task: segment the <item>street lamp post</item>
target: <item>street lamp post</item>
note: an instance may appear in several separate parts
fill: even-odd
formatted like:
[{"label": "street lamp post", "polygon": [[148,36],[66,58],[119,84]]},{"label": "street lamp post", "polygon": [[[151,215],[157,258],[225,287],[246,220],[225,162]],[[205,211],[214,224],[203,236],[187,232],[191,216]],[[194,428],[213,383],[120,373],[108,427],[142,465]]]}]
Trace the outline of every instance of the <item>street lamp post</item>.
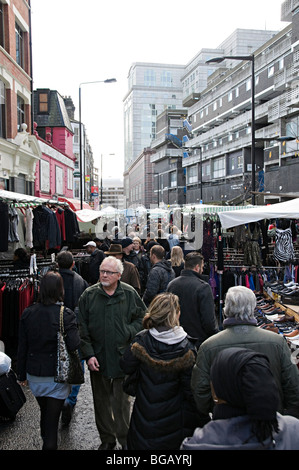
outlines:
[{"label": "street lamp post", "polygon": [[102,80],[103,81],[82,82],[79,86],[79,147],[80,145],[79,152],[80,174],[80,208],[82,211],[83,207],[83,185],[82,178],[83,172],[82,151],[82,131],[81,110],[81,87],[82,85],[98,83],[113,83],[117,81],[114,77],[110,79]]},{"label": "street lamp post", "polygon": [[255,168],[256,164],[255,159],[255,58],[254,54],[251,55],[241,56],[229,56],[217,57],[207,60],[206,63],[219,63],[226,59],[239,60],[246,61],[250,61],[252,66],[251,76],[252,76],[251,90],[252,114],[252,122],[251,131],[252,129],[251,135],[252,139],[251,140],[251,175],[252,183],[251,181],[252,187],[252,204],[255,205],[255,186],[256,188],[255,179],[256,179]]}]

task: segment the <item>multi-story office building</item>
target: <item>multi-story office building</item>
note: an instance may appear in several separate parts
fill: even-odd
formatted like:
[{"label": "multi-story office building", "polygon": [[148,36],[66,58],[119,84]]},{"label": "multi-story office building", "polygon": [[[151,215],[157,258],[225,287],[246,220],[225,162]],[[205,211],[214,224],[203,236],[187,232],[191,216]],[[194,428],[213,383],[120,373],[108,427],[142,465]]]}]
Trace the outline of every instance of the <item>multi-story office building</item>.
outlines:
[{"label": "multi-story office building", "polygon": [[116,209],[121,210],[125,208],[124,193],[123,181],[119,179],[115,178],[102,179],[102,207],[104,208],[110,206]]},{"label": "multi-story office building", "polygon": [[167,108],[175,109],[181,107],[182,99],[182,89],[181,78],[184,71],[184,65],[179,65],[148,63],[134,63],[130,69],[128,77],[128,92],[123,100],[124,104],[124,141],[125,163],[124,168],[126,172],[133,163],[142,153],[145,148],[150,147],[151,143],[156,137],[156,117]]},{"label": "multi-story office building", "polygon": [[183,126],[183,121],[187,118],[186,110],[179,109],[175,110],[167,109],[157,117],[157,137],[152,143],[151,148],[156,151],[151,155],[151,162],[153,163],[154,173],[152,173],[154,177],[154,192],[157,196],[155,199],[159,206],[163,205],[167,206],[172,205],[184,205],[186,196],[185,190],[186,184],[184,171],[182,167],[182,148],[184,144],[184,138],[187,134],[187,130]]},{"label": "multi-story office building", "polygon": [[[189,106],[197,101],[201,92],[206,88],[209,76],[214,73],[215,67],[213,64],[207,65],[207,60],[212,57],[216,57],[220,55],[246,55],[250,54],[276,34],[276,31],[262,30],[237,29],[215,49],[201,49],[197,55],[187,64],[182,78],[183,92],[183,102],[184,106]],[[235,66],[234,62],[227,60],[227,66]]]},{"label": "multi-story office building", "polygon": [[144,149],[144,150],[132,164],[127,171],[124,172],[124,186],[125,208],[135,208],[142,206],[149,208],[153,205],[157,205],[158,201],[158,192],[154,190],[154,166],[151,162],[151,156],[156,151],[149,147]]},{"label": "multi-story office building", "polygon": [[31,54],[30,1],[22,0],[0,0],[0,98],[1,102],[0,123],[0,189],[8,190],[30,195],[34,195],[34,182],[36,165],[42,155],[36,138],[33,134],[33,124],[31,104],[32,83]]},{"label": "multi-story office building", "polygon": [[[187,145],[196,149],[188,151],[188,156],[183,159],[183,166],[186,170],[186,202],[195,203],[202,192],[204,202],[239,200],[250,200],[252,188],[264,193],[263,197],[255,200],[260,203],[280,200],[284,193],[298,193],[299,156],[298,147],[299,115],[299,81],[298,77],[299,59],[299,0],[288,0],[282,4],[282,20],[289,22],[284,29],[264,43],[253,52],[255,69],[254,80],[255,104],[254,123],[252,117],[252,60],[242,61],[230,60],[214,66],[218,69],[209,76],[207,87],[201,91],[196,100],[183,103],[190,106],[188,110],[189,121],[192,127],[192,137]],[[252,159],[251,152],[253,127],[255,132],[255,173],[252,172]],[[226,56],[227,52],[213,56]]]}]

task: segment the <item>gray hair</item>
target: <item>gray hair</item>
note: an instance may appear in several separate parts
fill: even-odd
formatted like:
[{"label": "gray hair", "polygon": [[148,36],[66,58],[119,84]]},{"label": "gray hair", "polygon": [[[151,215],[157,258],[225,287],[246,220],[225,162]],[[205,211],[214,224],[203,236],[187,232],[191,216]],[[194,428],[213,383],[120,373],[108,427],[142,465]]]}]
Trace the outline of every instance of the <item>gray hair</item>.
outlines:
[{"label": "gray hair", "polygon": [[105,258],[104,259],[101,264],[100,268],[100,270],[102,265],[105,261],[109,261],[114,263],[116,271],[120,273],[122,276],[124,269],[122,261],[113,256],[109,256]]},{"label": "gray hair", "polygon": [[229,318],[235,317],[244,320],[252,319],[254,316],[254,312],[256,305],[256,299],[255,295],[251,289],[244,286],[236,286],[228,289],[226,296],[225,301],[224,315]]}]

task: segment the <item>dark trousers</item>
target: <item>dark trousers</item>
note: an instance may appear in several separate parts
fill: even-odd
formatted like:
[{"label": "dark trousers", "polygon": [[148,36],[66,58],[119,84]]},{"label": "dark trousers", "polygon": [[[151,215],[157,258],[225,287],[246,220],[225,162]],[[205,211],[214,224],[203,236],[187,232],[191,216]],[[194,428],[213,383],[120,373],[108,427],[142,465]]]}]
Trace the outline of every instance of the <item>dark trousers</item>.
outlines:
[{"label": "dark trousers", "polygon": [[130,415],[130,399],[128,395],[123,392],[122,384],[123,378],[110,379],[103,377],[100,372],[94,372],[90,372],[95,414],[95,419],[102,443],[113,443],[117,440],[122,446],[126,445],[127,435],[129,427]]},{"label": "dark trousers", "polygon": [[64,402],[64,400],[54,398],[50,397],[36,397],[38,403],[40,408],[41,414],[40,420],[41,436],[43,440],[43,450],[57,450],[58,428],[59,419],[60,415]]}]

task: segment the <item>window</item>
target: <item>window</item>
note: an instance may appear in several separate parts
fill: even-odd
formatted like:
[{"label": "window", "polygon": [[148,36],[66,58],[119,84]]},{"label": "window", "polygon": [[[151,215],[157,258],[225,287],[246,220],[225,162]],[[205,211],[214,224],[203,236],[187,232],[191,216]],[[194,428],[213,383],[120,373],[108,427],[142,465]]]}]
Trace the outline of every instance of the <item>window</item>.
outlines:
[{"label": "window", "polygon": [[56,192],[58,195],[62,195],[64,192],[64,186],[63,182],[64,174],[63,168],[56,166],[55,169],[56,170],[55,173],[56,178],[55,179]]},{"label": "window", "polygon": [[246,91],[252,90],[251,89],[251,79],[250,79],[246,81]]},{"label": "window", "polygon": [[145,71],[144,78],[144,85],[147,86],[156,86],[156,75],[154,70],[149,69]]},{"label": "window", "polygon": [[0,128],[0,137],[5,138],[6,138],[6,106],[5,91],[5,87],[4,83],[0,80]]},{"label": "window", "polygon": [[39,108],[39,113],[48,113],[49,109],[48,108],[48,93],[39,93],[38,97],[39,101],[38,100]]},{"label": "window", "polygon": [[268,69],[268,78],[272,77],[274,74],[274,65],[271,65]]},{"label": "window", "polygon": [[161,86],[166,87],[171,87],[172,85],[172,76],[171,72],[167,71],[163,71],[161,74]]},{"label": "window", "polygon": [[74,143],[79,143],[79,127],[75,127],[74,130],[74,134],[73,139],[74,137]]},{"label": "window", "polygon": [[23,99],[18,95],[17,98],[17,123],[18,131],[21,131],[21,123],[22,125],[25,121],[25,103]]},{"label": "window", "polygon": [[73,189],[73,173],[72,169],[68,168],[67,171],[67,188],[71,190]]},{"label": "window", "polygon": [[198,176],[197,165],[192,166],[188,167],[187,172],[187,183],[190,184],[198,182]]},{"label": "window", "polygon": [[211,173],[211,162],[209,161],[205,162],[203,162],[202,169],[202,174],[203,178],[209,178]]},{"label": "window", "polygon": [[177,186],[177,176],[176,171],[174,171],[170,173],[170,187],[173,188]]},{"label": "window", "polygon": [[225,177],[225,157],[220,157],[222,158],[216,159],[214,160],[213,165],[213,178]]},{"label": "window", "polygon": [[232,91],[230,92],[229,92],[228,96],[228,100],[229,102],[232,101],[233,95]]},{"label": "window", "polygon": [[24,55],[23,32],[19,25],[16,23],[15,22],[15,26],[16,46],[16,61],[23,69],[24,63]]}]

